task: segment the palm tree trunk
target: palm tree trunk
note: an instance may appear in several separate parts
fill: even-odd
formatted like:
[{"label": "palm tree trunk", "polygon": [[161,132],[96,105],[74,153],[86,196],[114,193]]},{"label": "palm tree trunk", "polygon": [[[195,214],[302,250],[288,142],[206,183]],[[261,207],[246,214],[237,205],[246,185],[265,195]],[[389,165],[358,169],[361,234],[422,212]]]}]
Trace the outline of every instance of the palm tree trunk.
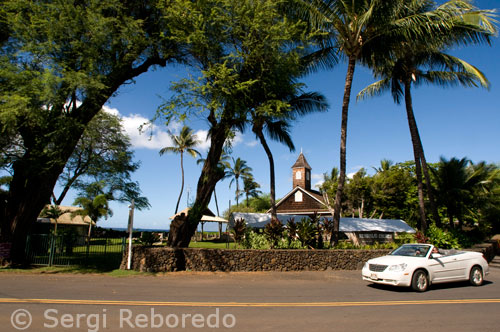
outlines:
[{"label": "palm tree trunk", "polygon": [[338,236],[340,219],[341,201],[345,181],[346,173],[346,147],[347,133],[348,111],[351,91],[356,61],[356,57],[350,56],[349,58],[347,72],[345,81],[345,85],[342,108],[341,132],[340,147],[340,168],[338,185],[335,200],[333,222],[333,235],[330,241],[332,245],[338,244]]},{"label": "palm tree trunk", "polygon": [[410,132],[413,148],[417,181],[418,194],[419,208],[420,220],[418,224],[417,222],[417,226],[423,233],[427,228],[425,209],[424,197],[423,190],[423,185],[421,167],[421,160],[419,140],[418,132],[416,122],[413,111],[412,107],[411,88],[411,77],[404,83],[405,87],[405,101],[408,121]]},{"label": "palm tree trunk", "polygon": [[270,173],[270,190],[271,212],[271,218],[273,219],[277,219],[276,203],[275,196],[275,170],[273,157],[272,153],[262,132],[263,131],[258,131],[257,135],[267,155],[269,161]]},{"label": "palm tree trunk", "polygon": [[438,212],[434,195],[428,167],[425,156],[422,143],[421,142],[419,134],[417,128],[417,134],[419,139],[420,151],[421,162],[424,176],[426,181],[427,193],[429,200],[431,210],[436,226],[440,228],[442,227],[441,219]]},{"label": "palm tree trunk", "polygon": [[183,160],[183,154],[182,150],[180,154],[181,156],[181,189],[180,194],[178,198],[177,204],[176,205],[175,214],[177,214],[180,201],[183,193],[184,181],[184,177]]},{"label": "palm tree trunk", "polygon": [[217,216],[220,216],[218,205],[218,203],[216,193],[215,186],[214,188],[214,194],[215,204],[216,206]]},{"label": "palm tree trunk", "polygon": [[237,207],[239,207],[239,184],[238,177],[236,177],[236,197]]}]

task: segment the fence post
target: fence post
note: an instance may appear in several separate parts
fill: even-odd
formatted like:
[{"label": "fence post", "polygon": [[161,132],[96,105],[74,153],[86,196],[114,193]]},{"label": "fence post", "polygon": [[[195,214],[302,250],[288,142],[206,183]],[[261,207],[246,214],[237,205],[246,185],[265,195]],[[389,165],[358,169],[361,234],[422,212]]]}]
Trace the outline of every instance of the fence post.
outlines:
[{"label": "fence post", "polygon": [[49,260],[48,265],[49,267],[53,265],[53,263],[55,252],[55,236],[52,234],[50,234],[49,237],[50,245],[49,256]]},{"label": "fence post", "polygon": [[27,238],[25,250],[25,258],[27,262],[31,263],[31,255],[30,251],[31,241],[31,235],[28,235]]},{"label": "fence post", "polygon": [[87,241],[86,249],[85,264],[88,264],[89,254],[91,238],[90,236],[87,236],[86,243]]}]

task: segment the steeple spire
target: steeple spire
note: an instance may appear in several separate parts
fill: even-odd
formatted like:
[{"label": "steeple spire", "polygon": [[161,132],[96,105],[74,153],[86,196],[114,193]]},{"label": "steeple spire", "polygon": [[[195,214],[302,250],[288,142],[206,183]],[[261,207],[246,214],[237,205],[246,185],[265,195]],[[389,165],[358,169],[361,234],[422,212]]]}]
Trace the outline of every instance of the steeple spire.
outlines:
[{"label": "steeple spire", "polygon": [[311,190],[311,168],[301,151],[300,155],[295,163],[292,167],[293,175],[293,188],[298,186],[307,190]]}]

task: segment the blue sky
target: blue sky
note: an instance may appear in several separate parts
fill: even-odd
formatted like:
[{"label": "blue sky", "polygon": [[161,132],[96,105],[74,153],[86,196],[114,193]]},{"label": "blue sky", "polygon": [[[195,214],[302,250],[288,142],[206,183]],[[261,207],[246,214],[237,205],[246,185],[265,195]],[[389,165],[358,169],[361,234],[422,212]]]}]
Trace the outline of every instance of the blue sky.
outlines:
[{"label": "blue sky", "polygon": [[[449,52],[473,64],[483,71],[491,82],[490,90],[475,88],[441,88],[433,86],[423,86],[413,90],[413,106],[428,162],[437,162],[440,157],[467,157],[474,162],[485,161],[500,164],[500,47],[498,38],[494,38],[492,46],[476,46],[455,49]],[[135,83],[124,86],[105,106],[121,116],[134,146],[135,159],[141,162],[141,167],[133,176],[152,205],[151,209],[135,212],[135,228],[167,229],[170,223],[169,217],[173,215],[181,184],[179,155],[170,154],[159,156],[159,149],[170,144],[165,126],[157,122],[151,140],[148,134],[139,135],[138,126],[153,117],[163,98],[169,97],[169,83],[178,80],[186,74],[186,69],[180,66],[147,72],[136,79]],[[359,102],[355,101],[355,95],[374,80],[367,68],[357,66],[355,73],[349,115],[347,146],[347,173],[353,173],[363,167],[370,172],[384,158],[397,162],[412,160],[413,154],[404,105],[396,105],[389,94]],[[342,62],[333,70],[312,74],[303,81],[307,86],[306,90],[321,92],[327,97],[330,107],[328,112],[309,115],[296,122],[291,133],[297,150],[293,153],[280,144],[270,143],[275,160],[277,198],[284,196],[292,188],[291,167],[302,150],[312,168],[313,184],[320,181],[324,173],[339,165],[340,114],[346,68]],[[268,161],[263,149],[250,132],[238,135],[232,156],[246,160],[263,192],[269,192],[269,178]],[[180,209],[186,206],[188,197],[193,201],[201,166],[196,165],[196,160],[187,156],[184,161],[186,181]],[[127,227],[128,205],[112,203],[113,215],[110,219],[98,221],[101,227]],[[227,208],[230,200],[234,203],[234,185],[229,190],[229,179],[218,183],[216,189],[221,212]],[[207,124],[201,117],[185,123],[197,132],[200,138],[206,138]],[[475,1],[480,8],[498,8],[499,1],[483,1]],[[198,149],[202,154],[206,153],[209,143],[205,141]],[[62,204],[69,205],[73,202],[74,196],[70,194]],[[179,132],[181,124],[168,127],[175,132]],[[213,199],[209,207],[216,212]]]}]

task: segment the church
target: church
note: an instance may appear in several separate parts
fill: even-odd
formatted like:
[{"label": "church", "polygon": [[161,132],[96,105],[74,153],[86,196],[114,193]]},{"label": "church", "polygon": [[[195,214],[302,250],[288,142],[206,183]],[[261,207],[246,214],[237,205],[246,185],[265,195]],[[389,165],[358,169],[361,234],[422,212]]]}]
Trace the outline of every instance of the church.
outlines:
[{"label": "church", "polygon": [[[311,186],[311,167],[302,152],[301,152],[296,161],[292,167],[292,174],[293,178],[292,185],[292,190],[285,195],[276,205],[277,213],[280,214],[287,214],[300,215],[312,217],[316,213],[319,215],[329,215],[329,212],[325,205],[324,200],[320,192],[312,189]],[[272,212],[269,209],[267,213]]]},{"label": "church", "polygon": [[[292,166],[292,188],[276,205],[278,219],[282,224],[286,224],[292,217],[295,221],[299,221],[303,218],[311,218],[316,214],[322,218],[331,219],[332,217],[328,209],[320,192],[311,188],[311,167],[302,152],[301,152],[296,161]],[[415,230],[402,220],[396,219],[378,219],[356,218],[340,218],[339,231],[343,233],[355,244],[370,244],[376,242],[392,242],[397,233],[415,233]],[[270,209],[266,213],[249,213],[233,212],[229,219],[229,227],[232,227],[236,219],[243,219],[249,228],[263,229],[271,220]]]}]

